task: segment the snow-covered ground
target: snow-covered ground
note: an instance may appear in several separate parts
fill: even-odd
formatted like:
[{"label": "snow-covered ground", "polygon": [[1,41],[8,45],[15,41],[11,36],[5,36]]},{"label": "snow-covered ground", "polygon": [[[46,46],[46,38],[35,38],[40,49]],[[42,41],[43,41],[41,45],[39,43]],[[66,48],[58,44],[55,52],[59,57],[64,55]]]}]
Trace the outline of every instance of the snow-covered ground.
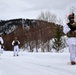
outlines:
[{"label": "snow-covered ground", "polygon": [[70,65],[69,62],[70,62],[69,57],[69,53],[53,53],[49,52],[48,54],[48,52],[44,53],[39,53],[33,52],[35,53],[27,52],[19,52],[19,56],[14,57],[13,54],[13,52],[11,51],[4,51],[4,52],[0,57],[0,75],[76,75],[76,65]]}]

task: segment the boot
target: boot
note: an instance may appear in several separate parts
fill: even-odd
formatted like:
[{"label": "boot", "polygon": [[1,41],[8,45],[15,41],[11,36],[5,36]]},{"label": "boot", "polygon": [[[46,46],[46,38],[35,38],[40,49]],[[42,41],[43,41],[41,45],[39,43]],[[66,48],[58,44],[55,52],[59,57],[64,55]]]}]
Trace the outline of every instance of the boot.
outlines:
[{"label": "boot", "polygon": [[71,61],[71,65],[75,65],[76,63],[75,61]]},{"label": "boot", "polygon": [[18,53],[17,56],[19,56]]}]

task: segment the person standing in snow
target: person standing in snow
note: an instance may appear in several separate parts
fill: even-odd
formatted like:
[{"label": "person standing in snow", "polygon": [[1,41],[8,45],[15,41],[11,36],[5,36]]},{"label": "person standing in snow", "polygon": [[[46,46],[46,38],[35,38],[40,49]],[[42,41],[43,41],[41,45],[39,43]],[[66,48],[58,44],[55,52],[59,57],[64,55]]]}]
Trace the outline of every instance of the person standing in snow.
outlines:
[{"label": "person standing in snow", "polygon": [[4,44],[3,39],[0,34],[0,53],[3,53],[3,42]]},{"label": "person standing in snow", "polygon": [[63,32],[67,35],[68,38],[67,43],[69,48],[70,56],[71,65],[75,65],[76,63],[75,59],[76,57],[76,24],[74,20],[75,16],[74,13],[73,13],[68,16],[69,24],[68,22],[65,26],[64,24]]},{"label": "person standing in snow", "polygon": [[12,44],[14,47],[14,56],[17,56],[15,55],[20,56],[18,55],[19,49],[19,45],[20,43],[17,37],[15,37],[15,38],[12,43]]}]

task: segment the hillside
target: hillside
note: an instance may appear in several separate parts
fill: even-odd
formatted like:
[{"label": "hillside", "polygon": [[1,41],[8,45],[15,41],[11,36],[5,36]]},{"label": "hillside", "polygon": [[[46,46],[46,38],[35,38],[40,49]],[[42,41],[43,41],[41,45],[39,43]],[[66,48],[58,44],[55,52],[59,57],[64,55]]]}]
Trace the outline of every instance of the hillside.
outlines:
[{"label": "hillside", "polygon": [[[46,42],[53,38],[56,32],[56,28],[60,25],[57,25],[53,23],[49,23],[45,21],[43,21],[32,19],[24,19],[20,18],[22,19],[18,19],[6,20],[7,21],[1,20],[0,23],[0,33],[1,33],[4,40],[4,44],[5,50],[12,50],[13,48],[11,44],[11,43],[14,38],[14,36],[17,36],[20,41],[21,42],[20,47],[24,47],[24,46],[27,42],[27,46],[30,45],[30,49],[34,48],[36,45],[36,48],[38,48],[40,44],[41,42],[41,44]],[[63,34],[62,30],[62,26],[60,26],[61,32]]]}]

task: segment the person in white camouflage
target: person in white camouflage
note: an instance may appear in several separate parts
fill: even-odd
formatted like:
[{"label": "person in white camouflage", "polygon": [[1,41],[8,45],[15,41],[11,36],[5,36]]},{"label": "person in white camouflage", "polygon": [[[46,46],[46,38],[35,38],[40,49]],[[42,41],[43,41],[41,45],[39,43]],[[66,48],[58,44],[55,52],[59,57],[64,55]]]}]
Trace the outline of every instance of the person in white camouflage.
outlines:
[{"label": "person in white camouflage", "polygon": [[75,59],[76,57],[76,23],[74,19],[75,18],[75,14],[73,13],[68,16],[69,24],[68,22],[65,26],[64,24],[63,31],[67,36],[68,38],[67,43],[69,48],[70,56],[70,60],[72,65],[75,65],[76,63]]},{"label": "person in white camouflage", "polygon": [[14,56],[17,56],[15,55],[19,56],[18,51],[19,53],[19,45],[20,43],[17,37],[15,37],[15,38],[12,43],[12,44],[14,47]]}]

